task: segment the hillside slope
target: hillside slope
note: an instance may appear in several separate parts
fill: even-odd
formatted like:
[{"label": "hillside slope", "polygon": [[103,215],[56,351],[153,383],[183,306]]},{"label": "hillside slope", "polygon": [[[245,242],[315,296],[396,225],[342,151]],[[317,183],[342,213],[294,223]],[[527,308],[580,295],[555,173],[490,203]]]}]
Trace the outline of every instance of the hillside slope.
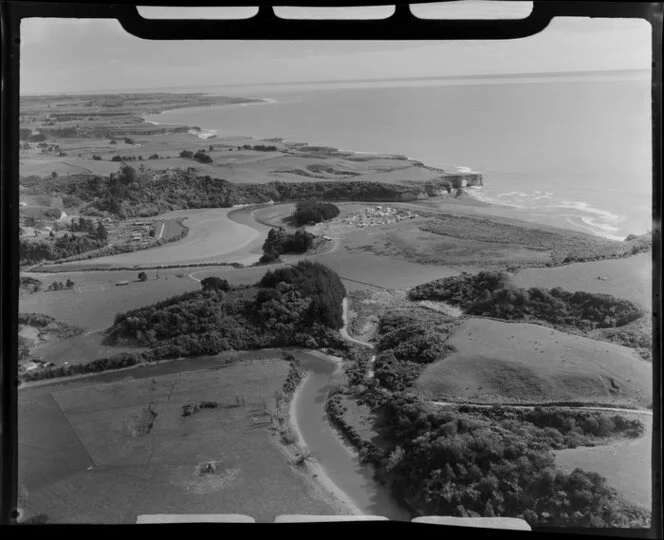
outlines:
[{"label": "hillside slope", "polygon": [[509,403],[583,402],[645,407],[652,402],[652,381],[651,366],[627,348],[561,332],[541,326],[523,323],[509,323],[483,318],[471,318],[466,321],[448,342],[458,350],[441,361],[431,364],[421,375],[417,383],[418,389],[437,399],[486,403],[498,402]]}]

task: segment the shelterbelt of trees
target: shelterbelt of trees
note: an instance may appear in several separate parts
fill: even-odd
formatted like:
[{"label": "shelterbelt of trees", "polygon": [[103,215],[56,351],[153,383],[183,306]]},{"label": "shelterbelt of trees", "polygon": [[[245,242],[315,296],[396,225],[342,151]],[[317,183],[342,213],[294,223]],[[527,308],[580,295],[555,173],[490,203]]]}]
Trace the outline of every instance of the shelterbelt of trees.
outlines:
[{"label": "shelterbelt of trees", "polygon": [[285,346],[301,346],[313,348],[343,345],[337,331],[342,325],[342,301],[345,295],[344,286],[336,273],[319,263],[304,261],[295,266],[267,272],[255,286],[241,289],[232,289],[226,284],[211,281],[202,284],[204,289],[171,298],[148,307],[117,315],[114,324],[108,332],[107,344],[133,343],[150,347],[154,356],[160,358],[217,354],[230,349],[243,350]]}]

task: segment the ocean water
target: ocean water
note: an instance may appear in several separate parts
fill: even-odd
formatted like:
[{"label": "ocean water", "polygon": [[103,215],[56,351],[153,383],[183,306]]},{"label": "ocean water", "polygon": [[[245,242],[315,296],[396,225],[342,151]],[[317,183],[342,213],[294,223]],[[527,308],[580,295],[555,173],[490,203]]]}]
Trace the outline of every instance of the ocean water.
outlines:
[{"label": "ocean water", "polygon": [[555,76],[445,80],[399,81],[372,83],[322,84],[197,89],[202,92],[264,98],[266,103],[174,110],[147,118],[153,122],[195,125],[220,136],[281,137],[288,141],[299,141],[357,151],[402,154],[448,171],[465,170],[482,172],[486,183],[483,188],[470,190],[472,195],[485,201],[513,208],[514,217],[574,229],[616,239],[652,229],[652,171],[650,74],[614,72],[602,74],[584,73]]}]

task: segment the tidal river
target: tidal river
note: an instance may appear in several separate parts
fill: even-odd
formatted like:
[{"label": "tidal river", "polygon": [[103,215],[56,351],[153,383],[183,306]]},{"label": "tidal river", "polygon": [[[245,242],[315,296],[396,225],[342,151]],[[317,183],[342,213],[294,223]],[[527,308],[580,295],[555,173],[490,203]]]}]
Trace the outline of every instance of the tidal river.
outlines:
[{"label": "tidal river", "polygon": [[300,352],[303,366],[311,371],[295,396],[294,408],[295,414],[294,422],[305,445],[333,483],[346,495],[363,514],[384,516],[390,519],[410,521],[409,513],[399,506],[386,488],[374,480],[371,467],[360,464],[357,454],[343,442],[328,421],[325,409],[325,403],[333,375],[337,369],[337,365],[333,360]]}]

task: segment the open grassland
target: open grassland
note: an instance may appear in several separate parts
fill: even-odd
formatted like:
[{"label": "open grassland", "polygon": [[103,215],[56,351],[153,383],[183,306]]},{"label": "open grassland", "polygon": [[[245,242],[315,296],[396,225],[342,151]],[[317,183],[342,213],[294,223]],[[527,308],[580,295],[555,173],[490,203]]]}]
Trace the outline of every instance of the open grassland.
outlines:
[{"label": "open grassland", "polygon": [[[74,288],[69,290],[42,292],[20,296],[19,311],[27,313],[32,312],[49,315],[62,322],[92,330],[101,330],[111,325],[116,314],[131,309],[149,305],[169,297],[200,288],[200,284],[187,277],[187,270],[160,270],[160,279],[156,280],[156,272],[148,270],[148,280],[144,282],[137,281],[138,271],[100,272],[74,272],[51,274],[29,274],[43,282],[46,287],[53,281],[64,281],[71,278],[75,283]],[[129,283],[124,286],[117,286],[124,281]]]},{"label": "open grassland", "polygon": [[462,197],[433,199],[404,203],[400,202],[388,203],[392,207],[414,211],[419,217],[413,220],[382,227],[374,227],[382,232],[376,235],[376,241],[366,243],[362,248],[377,254],[389,255],[427,264],[455,265],[460,264],[479,264],[487,266],[519,267],[557,265],[578,261],[606,259],[627,257],[649,249],[649,239],[646,235],[626,242],[609,240],[572,230],[516,219],[508,216],[500,206],[482,204],[472,199]]},{"label": "open grassland", "polygon": [[635,440],[619,440],[609,444],[593,447],[582,447],[555,451],[555,461],[557,466],[566,471],[571,471],[577,467],[590,472],[595,472],[605,477],[610,485],[620,492],[625,499],[646,508],[651,508],[653,479],[652,454],[652,425],[645,417],[638,417],[644,424],[646,429],[643,436]]},{"label": "open grassland", "polygon": [[[340,204],[341,216],[329,224],[320,224],[321,233],[340,238],[352,253],[367,253],[422,265],[433,265],[482,268],[497,266],[503,267],[516,264],[527,266],[531,265],[540,266],[552,261],[547,251],[520,244],[511,244],[498,241],[497,235],[481,234],[473,231],[474,222],[466,215],[475,208],[471,205],[463,205],[452,199],[448,203],[435,206],[432,202],[412,203],[389,203],[385,205],[399,210],[409,210],[418,216],[404,221],[361,228],[342,222],[347,218],[357,214],[363,214],[365,209],[377,206],[354,203]],[[458,233],[441,234],[437,221],[442,219],[452,224]],[[526,227],[533,226],[524,222],[516,222]]]},{"label": "open grassland", "polygon": [[473,270],[471,266],[463,267],[437,267],[383,254],[378,254],[371,252],[363,247],[369,244],[381,244],[381,232],[378,228],[354,229],[335,237],[336,246],[335,250],[316,256],[316,260],[335,270],[342,277],[357,282],[353,288],[352,284],[349,289],[357,288],[366,289],[362,283],[379,288],[397,289],[412,287],[429,279],[435,279],[445,276],[455,275],[464,270]]},{"label": "open grassland", "polygon": [[122,347],[103,345],[103,334],[100,330],[92,333],[89,332],[69,338],[45,344],[31,351],[32,355],[39,358],[48,363],[51,362],[57,367],[64,365],[85,364],[91,361],[99,358],[110,357],[123,352],[137,352],[147,349],[138,347]]},{"label": "open grassland", "polygon": [[[19,475],[29,494],[30,514],[44,513],[55,523],[134,523],[137,515],[160,513],[239,513],[254,516],[259,521],[272,521],[277,514],[293,513],[331,514],[337,512],[332,501],[324,499],[293,467],[269,428],[271,424],[263,406],[283,384],[289,368],[287,363],[276,358],[246,362],[229,367],[93,385],[77,384],[67,387],[29,389],[21,393],[20,429],[19,442],[29,450],[21,458]],[[183,405],[203,400],[221,402],[221,408],[203,410],[192,416],[182,417]],[[201,474],[200,467],[206,463],[213,463],[210,472]],[[237,405],[237,395],[244,397],[244,404]]]},{"label": "open grassland", "polygon": [[470,318],[460,327],[449,342],[458,350],[440,361],[428,366],[418,380],[417,386],[424,394],[440,400],[483,403],[519,403],[580,402],[645,407],[652,403],[652,366],[637,356],[635,352],[627,348],[561,332],[537,325],[520,323],[508,323],[482,318]]},{"label": "open grassland", "polygon": [[[163,232],[161,233],[161,237],[164,241],[168,241],[179,236],[184,230],[184,228],[180,222],[176,219],[168,219],[160,223],[163,223]],[[161,225],[158,224],[157,229],[156,235],[158,235],[161,229]]]},{"label": "open grassland", "polygon": [[544,264],[550,260],[548,253],[519,245],[505,244],[489,240],[485,241],[472,238],[460,238],[438,234],[432,231],[422,229],[422,223],[409,223],[387,230],[384,239],[384,248],[379,248],[379,253],[394,256],[402,256],[409,260],[426,264],[457,265],[475,265],[482,267],[498,265],[505,266],[514,264],[533,265]]},{"label": "open grassland", "polygon": [[[92,159],[91,156],[81,157],[74,155],[61,156],[53,155],[21,155],[19,163],[20,171],[21,176],[32,176],[49,177],[54,171],[59,176],[63,176],[81,174],[94,174],[103,176],[107,176],[118,171],[122,163],[115,161],[97,161]],[[89,149],[91,150],[98,151],[98,149]]]},{"label": "open grassland", "polygon": [[583,291],[593,293],[610,294],[618,298],[623,298],[634,301],[647,308],[652,305],[652,253],[642,253],[625,259],[616,259],[579,263],[553,268],[532,268],[520,270],[514,277],[513,281],[516,286],[525,288],[536,287],[552,288],[559,287],[572,291]]}]

